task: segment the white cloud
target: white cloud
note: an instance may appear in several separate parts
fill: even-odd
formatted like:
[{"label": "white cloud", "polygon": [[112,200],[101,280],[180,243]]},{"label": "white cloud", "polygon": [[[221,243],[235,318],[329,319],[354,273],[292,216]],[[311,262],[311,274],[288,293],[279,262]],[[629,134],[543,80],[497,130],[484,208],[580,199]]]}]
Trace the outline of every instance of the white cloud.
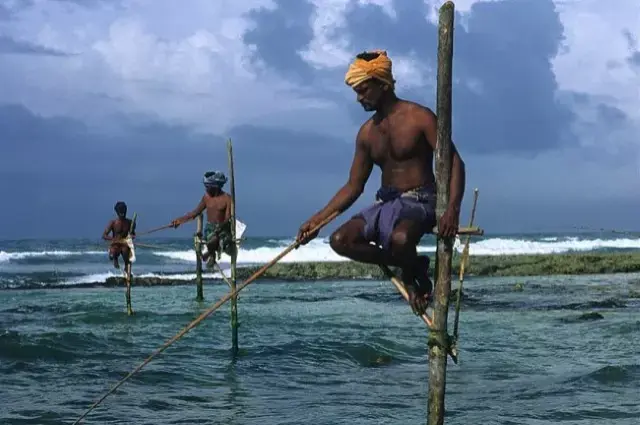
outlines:
[{"label": "white cloud", "polygon": [[[460,19],[460,24],[465,28],[467,28],[467,21],[473,5],[477,3],[483,3],[499,1],[502,0],[456,0],[454,3],[455,12],[462,16],[454,19]],[[442,6],[448,0],[424,0],[424,2],[427,6],[428,10],[426,19],[438,26],[439,18],[439,11]]]},{"label": "white cloud", "polygon": [[[633,145],[640,150],[637,135],[640,128],[640,73],[632,68],[628,61],[631,54],[627,32],[636,40],[640,40],[640,14],[637,2],[633,0],[617,1],[615,7],[610,7],[609,3],[595,0],[570,1],[556,0],[557,7],[564,29],[565,41],[562,49],[552,63],[560,91],[570,91],[592,95],[596,103],[584,105],[573,105],[580,119],[576,127],[585,145],[596,145],[601,150],[615,152]],[[620,129],[612,134],[603,134],[597,129],[595,120],[597,102],[622,110],[632,121],[628,128]]]},{"label": "white cloud", "polygon": [[[310,25],[313,31],[313,37],[307,48],[298,53],[306,62],[317,70],[328,69],[342,69],[346,72],[348,65],[359,51],[376,49],[386,49],[385,46],[361,46],[354,50],[349,48],[350,42],[346,25],[346,15],[351,7],[371,5],[378,7],[392,19],[396,19],[396,13],[391,0],[310,0],[315,9],[310,19]],[[424,77],[429,68],[412,54],[408,56],[394,55],[392,51],[388,51],[389,55],[392,60],[394,76],[397,81],[397,86],[400,91],[424,85],[426,81]]]},{"label": "white cloud", "polygon": [[[317,122],[332,122],[332,126],[322,126],[323,130],[335,135],[354,130],[343,106],[319,100],[308,87],[300,87],[254,59],[254,47],[243,43],[243,34],[255,24],[245,15],[250,11],[277,7],[272,0],[189,0],[189,8],[174,0],[130,0],[94,2],[99,7],[80,7],[71,2],[36,0],[30,8],[14,0],[4,4],[18,8],[14,20],[0,23],[0,33],[74,54],[68,58],[16,55],[3,55],[0,70],[0,78],[3,82],[0,102],[18,102],[46,115],[65,114],[97,121],[114,112],[148,114],[168,121],[189,124],[218,133],[238,124],[288,125],[301,129],[318,128]],[[640,19],[635,0],[617,0],[615,9],[598,0],[555,1],[565,30],[565,47],[552,62],[561,93],[570,92],[586,93],[601,103],[619,108],[632,119],[632,124],[613,135],[595,127],[595,105],[571,105],[581,117],[575,129],[587,145],[600,143],[614,153],[635,143],[635,135],[640,128],[640,74],[625,61],[630,53],[623,30],[640,39]],[[392,0],[311,0],[315,9],[309,21],[314,38],[299,56],[319,71],[345,70],[356,52],[351,49],[346,14],[359,4],[380,7],[392,20],[396,18]],[[402,57],[389,50],[400,92],[435,83],[435,71],[411,54]],[[474,3],[495,0],[459,0],[455,2],[457,12],[468,15]],[[325,89],[343,93],[346,101],[353,101],[352,94],[333,80]],[[423,0],[434,14],[445,0]],[[482,92],[480,81],[465,81],[474,91]],[[358,51],[386,46],[353,46]]]},{"label": "white cloud", "polygon": [[71,58],[46,58],[30,56],[6,56],[1,72],[10,89],[0,94],[0,101],[23,103],[35,111],[46,115],[69,114],[88,119],[113,112],[153,114],[167,121],[188,124],[214,132],[222,132],[237,124],[260,121],[264,116],[311,109],[311,113],[329,106],[303,95],[297,87],[253,59],[254,47],[243,44],[243,35],[253,24],[246,16],[247,12],[261,8],[274,8],[270,0],[219,1],[191,0],[188,9],[178,2],[167,0],[132,0],[119,7],[82,7],[69,3],[39,1],[33,7],[22,10],[17,18],[4,28],[13,36],[21,37],[46,46],[74,53]]}]

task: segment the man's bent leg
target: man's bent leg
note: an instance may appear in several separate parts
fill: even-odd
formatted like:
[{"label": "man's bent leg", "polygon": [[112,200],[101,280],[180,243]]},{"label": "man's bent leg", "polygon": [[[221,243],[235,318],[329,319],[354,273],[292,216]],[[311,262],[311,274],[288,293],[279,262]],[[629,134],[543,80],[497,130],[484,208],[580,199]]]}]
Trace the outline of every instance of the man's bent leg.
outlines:
[{"label": "man's bent leg", "polygon": [[121,248],[120,252],[122,256],[124,262],[125,272],[129,271],[128,270],[127,266],[128,267],[130,263],[130,250],[128,246],[124,244]]},{"label": "man's bent leg", "polygon": [[402,279],[408,291],[411,305],[416,314],[422,314],[426,309],[428,302],[428,297],[432,289],[432,284],[428,274],[429,257],[418,256],[417,251],[417,246],[425,231],[425,226],[419,221],[405,219],[399,221],[396,225],[391,235],[391,239],[390,250],[396,262],[399,263],[402,270]]},{"label": "man's bent leg", "polygon": [[114,244],[109,247],[109,259],[113,261],[113,264],[114,268],[118,268],[119,270],[119,265],[118,258],[120,254],[121,251],[119,246],[115,244]]},{"label": "man's bent leg", "polygon": [[333,233],[330,238],[330,243],[331,247],[337,254],[355,261],[371,264],[383,264],[391,266],[399,266],[390,253],[367,241],[364,236],[365,220],[360,217],[355,217],[346,222]]},{"label": "man's bent leg", "polygon": [[210,269],[213,268],[217,260],[216,255],[217,257],[218,251],[219,241],[218,237],[214,236],[211,240],[207,242],[207,249],[208,251],[206,260],[206,267]]}]

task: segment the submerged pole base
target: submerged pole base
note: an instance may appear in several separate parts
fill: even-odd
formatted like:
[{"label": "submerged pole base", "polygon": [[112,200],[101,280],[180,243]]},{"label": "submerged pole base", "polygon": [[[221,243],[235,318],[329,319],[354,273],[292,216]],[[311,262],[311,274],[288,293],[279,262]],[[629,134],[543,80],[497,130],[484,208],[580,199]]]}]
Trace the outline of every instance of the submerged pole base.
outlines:
[{"label": "submerged pole base", "polygon": [[135,314],[132,308],[131,301],[131,266],[130,264],[127,266],[125,266],[125,277],[126,289],[125,296],[126,300],[127,316],[131,316]]},{"label": "submerged pole base", "polygon": [[[394,274],[388,266],[384,265],[380,265],[380,267],[383,272],[407,302],[409,302],[409,297],[404,282]],[[445,347],[448,354],[456,365],[458,362],[458,353],[456,348],[450,343],[451,339],[450,335],[446,334],[446,340],[441,343]],[[420,316],[424,323],[425,323],[431,334],[433,334],[433,322],[431,317],[426,312]],[[433,341],[433,338],[429,339]]]}]

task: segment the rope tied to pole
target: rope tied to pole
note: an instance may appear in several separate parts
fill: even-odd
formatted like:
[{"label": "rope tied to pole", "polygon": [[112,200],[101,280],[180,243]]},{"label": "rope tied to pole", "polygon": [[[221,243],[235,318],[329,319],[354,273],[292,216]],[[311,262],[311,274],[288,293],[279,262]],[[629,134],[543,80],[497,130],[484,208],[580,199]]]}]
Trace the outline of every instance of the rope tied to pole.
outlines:
[{"label": "rope tied to pole", "polygon": [[430,328],[428,336],[428,347],[432,347],[436,346],[440,348],[445,356],[448,354],[451,355],[453,360],[457,363],[457,355],[452,354],[452,338],[448,333],[446,329],[438,329]]},{"label": "rope tied to pole", "polygon": [[[299,246],[300,242],[296,240],[270,262],[259,269],[244,282],[236,287],[236,291],[230,292],[222,297],[220,300],[210,307],[173,337],[155,351],[138,366],[128,374],[99,399],[88,408],[72,425],[79,424],[88,414],[132,376],[139,371],[155,357],[163,352],[170,346],[199,324],[235,295],[237,295],[240,291],[260,277],[271,267],[290,252]],[[312,233],[317,232],[338,216],[338,212],[334,212],[311,230]]]}]

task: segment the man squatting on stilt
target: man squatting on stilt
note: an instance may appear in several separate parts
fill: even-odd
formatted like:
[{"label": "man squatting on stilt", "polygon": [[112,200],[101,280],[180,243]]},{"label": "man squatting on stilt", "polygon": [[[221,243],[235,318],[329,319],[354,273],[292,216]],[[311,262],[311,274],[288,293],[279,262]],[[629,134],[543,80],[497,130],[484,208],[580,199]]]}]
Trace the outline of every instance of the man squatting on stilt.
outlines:
[{"label": "man squatting on stilt", "polygon": [[206,209],[207,217],[207,223],[204,230],[204,241],[207,246],[208,252],[202,257],[207,263],[207,268],[212,268],[216,261],[216,254],[218,259],[220,258],[222,251],[231,256],[232,251],[235,247],[231,231],[231,196],[221,189],[227,181],[227,177],[222,172],[216,171],[209,171],[204,174],[203,181],[205,188],[205,193],[195,209],[182,217],[173,220],[171,224],[176,228],[180,225],[197,217]]},{"label": "man squatting on stilt", "polygon": [[[112,261],[115,268],[119,268],[118,257],[121,255],[125,264],[125,270],[129,263],[130,255],[130,250],[125,240],[130,232],[133,239],[135,239],[135,224],[132,229],[132,220],[126,217],[127,211],[127,204],[119,200],[114,206],[114,210],[117,215],[117,219],[110,221],[104,231],[102,237],[104,240],[111,241],[109,248],[109,259]],[[112,232],[112,236],[108,235]]]},{"label": "man squatting on stilt", "polygon": [[[395,81],[392,74],[392,63],[384,50],[360,53],[349,67],[344,82],[355,91],[358,101],[366,111],[375,112],[361,127],[356,137],[355,152],[347,182],[324,207],[300,227],[297,239],[304,244],[317,236],[317,232],[311,235],[310,230],[335,211],[344,212],[359,198],[375,164],[382,169],[381,186],[376,195],[375,203],[352,217],[330,236],[331,248],[340,255],[360,262],[400,267],[402,271],[402,279],[409,293],[411,306],[416,314],[421,314],[426,310],[433,288],[428,276],[429,257],[417,255],[417,246],[424,233],[431,232],[436,223],[436,194],[433,159],[436,146],[437,118],[429,108],[397,97],[394,91]],[[452,141],[451,152],[452,156],[449,205],[439,221],[439,234],[445,237],[454,237],[458,231],[459,215],[465,184],[465,166]]]}]

